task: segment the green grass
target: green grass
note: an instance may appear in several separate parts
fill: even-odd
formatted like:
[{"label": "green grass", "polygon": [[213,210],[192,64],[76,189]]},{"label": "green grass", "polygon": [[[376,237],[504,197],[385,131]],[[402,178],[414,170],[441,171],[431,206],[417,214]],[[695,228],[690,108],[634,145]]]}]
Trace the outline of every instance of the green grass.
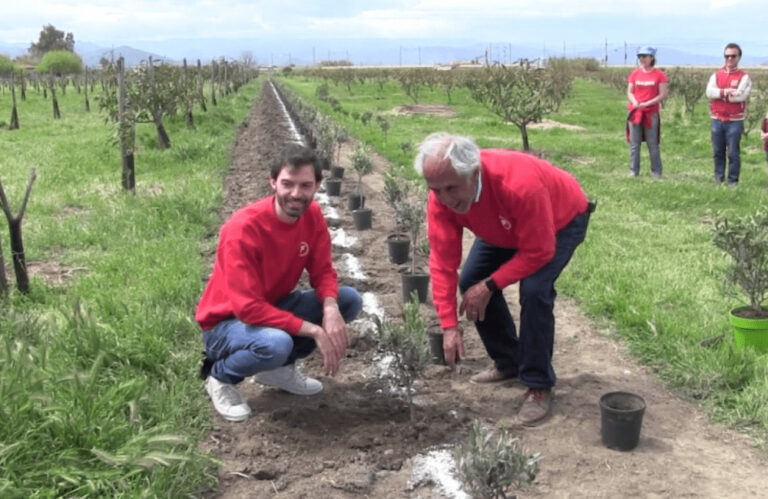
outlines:
[{"label": "green grass", "polygon": [[[173,148],[157,151],[154,127],[140,124],[137,135],[135,196],[123,193],[120,186],[120,159],[112,123],[107,125],[92,94],[92,113],[85,113],[82,98],[72,87],[59,96],[62,120],[52,120],[51,103],[31,88],[26,102],[19,101],[20,130],[0,129],[0,176],[14,211],[20,203],[31,166],[38,170],[23,226],[26,258],[34,270],[36,262],[46,262],[52,269],[70,277],[58,287],[39,276],[33,278],[29,295],[12,292],[0,305],[0,497],[94,497],[137,496],[177,497],[198,494],[216,483],[216,465],[211,457],[196,452],[196,443],[210,425],[209,409],[196,376],[201,347],[193,312],[206,275],[205,263],[201,254],[218,222],[223,176],[230,164],[229,156],[236,128],[247,117],[261,85],[257,80],[203,112],[195,110],[196,131],[186,131],[182,117],[166,121]],[[10,95],[7,90],[0,94],[0,119],[10,118]],[[5,218],[0,225],[0,239],[7,264],[10,258]]]},{"label": "green grass", "polygon": [[[742,174],[738,188],[714,187],[707,101],[700,101],[692,118],[681,114],[682,103],[670,99],[662,113],[662,152],[664,180],[651,179],[647,149],[643,146],[640,179],[628,178],[629,151],[624,132],[625,94],[590,80],[576,79],[570,96],[550,119],[584,127],[580,132],[559,128],[529,131],[531,147],[554,163],[574,173],[588,194],[600,203],[591,221],[588,237],[560,279],[559,291],[576,299],[604,333],[620,336],[643,362],[652,367],[671,389],[706,406],[713,418],[732,426],[750,430],[760,444],[768,439],[768,372],[765,355],[735,349],[727,319],[728,310],[739,303],[739,299],[725,295],[721,281],[727,258],[711,245],[711,221],[716,213],[745,214],[767,203],[765,157],[756,131],[742,141]],[[430,132],[447,131],[473,136],[481,147],[521,147],[520,132],[471,100],[466,90],[454,90],[451,106],[458,112],[455,118],[394,115],[391,110],[411,101],[393,82],[381,93],[375,84],[353,84],[353,96],[342,86],[329,85],[330,92],[350,114],[333,113],[328,105],[315,99],[314,90],[319,82],[295,75],[281,80],[292,90],[347,126],[355,136],[373,144],[378,151],[412,175],[413,153],[403,154],[398,145],[405,140],[415,145]],[[386,115],[392,124],[386,143],[374,121],[366,127],[349,116],[369,110]],[[424,91],[419,103],[448,104],[444,91]],[[722,335],[724,340],[706,347],[700,342]]]}]

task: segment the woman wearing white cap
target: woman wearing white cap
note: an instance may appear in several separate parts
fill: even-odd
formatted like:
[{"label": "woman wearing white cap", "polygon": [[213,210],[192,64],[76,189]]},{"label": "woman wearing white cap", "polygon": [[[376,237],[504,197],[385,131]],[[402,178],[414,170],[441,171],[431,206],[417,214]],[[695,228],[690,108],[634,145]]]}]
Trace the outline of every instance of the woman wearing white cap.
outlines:
[{"label": "woman wearing white cap", "polygon": [[659,104],[667,95],[668,90],[666,73],[655,67],[655,59],[656,49],[649,46],[639,47],[637,54],[641,66],[632,71],[628,77],[628,94],[627,139],[630,144],[630,176],[635,177],[639,175],[640,151],[640,145],[643,140],[647,143],[651,161],[651,170],[654,178],[661,178],[662,172],[662,165],[659,146],[660,140],[660,133]]}]

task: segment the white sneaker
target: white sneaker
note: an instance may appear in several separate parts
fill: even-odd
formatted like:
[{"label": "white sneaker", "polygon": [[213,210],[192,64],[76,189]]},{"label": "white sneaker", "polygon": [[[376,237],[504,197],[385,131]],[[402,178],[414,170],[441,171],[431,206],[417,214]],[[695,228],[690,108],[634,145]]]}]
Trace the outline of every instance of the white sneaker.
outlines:
[{"label": "white sneaker", "polygon": [[237,422],[243,421],[247,419],[252,411],[241,395],[235,385],[221,382],[212,376],[208,376],[205,385],[207,391],[213,403],[214,407],[221,416],[228,421]]},{"label": "white sneaker", "polygon": [[319,393],[323,388],[321,382],[315,379],[305,376],[296,368],[295,364],[291,364],[272,370],[259,372],[254,377],[255,381],[264,385],[276,387],[293,394],[300,395],[311,395]]}]

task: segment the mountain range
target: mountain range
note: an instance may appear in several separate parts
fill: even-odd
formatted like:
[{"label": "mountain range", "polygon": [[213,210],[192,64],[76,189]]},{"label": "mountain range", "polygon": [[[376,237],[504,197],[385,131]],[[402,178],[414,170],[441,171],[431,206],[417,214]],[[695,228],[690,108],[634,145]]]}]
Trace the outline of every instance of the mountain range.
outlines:
[{"label": "mountain range", "polygon": [[[135,65],[149,57],[174,63],[186,58],[191,65],[198,59],[205,63],[218,58],[239,59],[247,55],[261,65],[310,65],[325,60],[348,60],[355,65],[426,65],[475,60],[484,61],[487,55],[489,60],[509,63],[522,58],[529,59],[558,56],[594,58],[602,62],[606,56],[608,65],[634,65],[636,47],[598,47],[557,51],[552,48],[537,47],[499,43],[488,44],[469,41],[462,41],[428,43],[423,40],[358,39],[354,40],[301,40],[243,39],[239,40],[217,39],[176,39],[161,41],[132,41],[115,47],[89,42],[76,42],[75,50],[89,67],[98,66],[102,57],[123,56],[128,65]],[[723,63],[718,50],[713,54],[701,54],[690,50],[662,47],[657,54],[658,64],[662,66],[690,65],[718,66]],[[0,53],[14,58],[27,52],[28,44],[13,44],[0,42]],[[766,56],[744,55],[741,66],[768,65]]]}]

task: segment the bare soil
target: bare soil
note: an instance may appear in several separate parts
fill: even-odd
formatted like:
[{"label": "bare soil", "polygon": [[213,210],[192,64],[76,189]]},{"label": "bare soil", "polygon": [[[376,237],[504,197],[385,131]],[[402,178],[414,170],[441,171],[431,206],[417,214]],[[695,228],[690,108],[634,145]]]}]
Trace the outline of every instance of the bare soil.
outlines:
[{"label": "bare soil", "polygon": [[547,130],[553,128],[563,128],[568,130],[579,131],[585,130],[583,126],[569,124],[547,119],[541,121],[536,123],[527,124],[528,128]]},{"label": "bare soil", "polygon": [[[467,357],[454,371],[442,366],[430,366],[416,385],[416,422],[409,423],[407,404],[392,390],[393,382],[381,373],[381,354],[364,320],[352,324],[352,342],[339,374],[333,378],[322,376],[319,354],[312,355],[303,365],[303,372],[323,380],[323,393],[309,397],[295,396],[248,382],[239,385],[254,414],[244,423],[226,423],[211,410],[214,427],[200,447],[221,459],[219,490],[209,496],[225,498],[258,498],[445,497],[451,495],[434,480],[413,478],[414,457],[438,445],[452,445],[465,439],[472,420],[479,419],[491,427],[504,425],[512,430],[530,451],[542,454],[541,470],[532,487],[517,494],[523,497],[764,497],[766,456],[755,448],[748,437],[709,422],[696,406],[667,391],[650,372],[628,355],[614,336],[597,331],[572,300],[559,299],[556,308],[557,329],[554,362],[558,377],[551,417],[539,427],[523,428],[515,420],[525,389],[515,379],[490,386],[470,385],[468,376],[488,366],[487,356],[473,326],[464,323]],[[362,292],[373,292],[388,316],[399,316],[401,300],[400,268],[388,262],[385,240],[392,227],[392,217],[380,194],[385,161],[377,156],[375,172],[364,179],[368,205],[375,213],[372,231],[355,231],[344,198],[330,198],[340,217],[330,222],[358,240],[349,248],[334,247],[334,257],[343,283],[355,286]],[[268,192],[267,165],[290,137],[270,89],[266,88],[262,99],[255,104],[249,124],[240,130],[234,152],[233,168],[226,180],[227,196],[221,217]],[[617,389],[641,394],[647,404],[639,447],[630,452],[611,451],[601,444],[598,399],[603,394]],[[355,279],[346,274],[344,252],[356,256],[366,279]],[[354,180],[347,170],[341,195],[353,191]],[[516,290],[508,289],[508,300],[513,310],[518,311]],[[433,306],[428,300],[421,311],[435,323]]]},{"label": "bare soil", "polygon": [[455,117],[457,113],[452,107],[444,105],[430,104],[409,104],[405,105],[399,106],[392,110],[392,113],[398,115],[431,115],[443,117]]}]

